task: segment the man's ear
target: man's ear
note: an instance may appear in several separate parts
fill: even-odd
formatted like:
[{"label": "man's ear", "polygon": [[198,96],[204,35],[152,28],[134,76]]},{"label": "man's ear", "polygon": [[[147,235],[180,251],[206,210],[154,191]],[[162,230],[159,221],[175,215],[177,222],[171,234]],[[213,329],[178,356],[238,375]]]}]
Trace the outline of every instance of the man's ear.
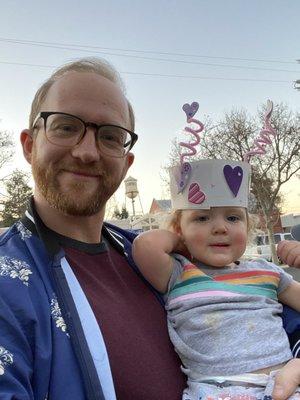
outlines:
[{"label": "man's ear", "polygon": [[129,169],[129,167],[133,164],[134,160],[134,154],[129,152],[127,155],[127,169]]},{"label": "man's ear", "polygon": [[25,129],[21,132],[20,137],[20,139],[23,150],[23,153],[25,158],[29,164],[31,164],[32,156],[33,142],[33,138],[31,133],[29,129]]},{"label": "man's ear", "polygon": [[124,179],[126,175],[128,170],[132,164],[134,160],[134,154],[132,153],[128,153],[126,156],[125,163],[123,171],[122,181]]}]

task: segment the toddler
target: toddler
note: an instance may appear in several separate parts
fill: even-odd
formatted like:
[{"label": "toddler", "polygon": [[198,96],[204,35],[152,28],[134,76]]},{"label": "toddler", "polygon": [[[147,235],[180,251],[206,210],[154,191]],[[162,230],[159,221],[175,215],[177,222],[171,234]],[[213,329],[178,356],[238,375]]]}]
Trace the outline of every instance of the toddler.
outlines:
[{"label": "toddler", "polygon": [[[241,260],[246,248],[250,225],[247,208],[250,174],[250,163],[230,160],[203,160],[185,163],[181,157],[181,164],[170,170],[170,182],[172,202],[176,211],[172,215],[170,230],[153,230],[140,235],[135,241],[133,247],[134,259],[145,277],[165,298],[170,338],[182,362],[182,368],[187,377],[187,387],[183,394],[182,400],[271,400],[275,372],[292,359],[288,338],[282,326],[281,311],[283,302],[300,312],[300,285],[279,267],[262,259],[250,261]],[[202,123],[192,118],[194,114],[188,116],[188,121],[198,125],[199,129],[187,129],[197,137],[191,148],[198,144],[197,133],[203,129]],[[185,250],[186,257],[175,252],[181,252]],[[300,397],[297,390],[292,398]]]}]

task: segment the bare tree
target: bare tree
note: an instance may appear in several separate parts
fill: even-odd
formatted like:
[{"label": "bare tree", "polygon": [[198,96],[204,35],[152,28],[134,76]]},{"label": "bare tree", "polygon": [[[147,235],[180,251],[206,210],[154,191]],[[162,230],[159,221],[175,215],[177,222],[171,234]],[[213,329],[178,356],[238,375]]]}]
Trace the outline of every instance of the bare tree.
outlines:
[{"label": "bare tree", "polygon": [[14,153],[14,144],[11,137],[11,133],[7,131],[0,131],[0,169],[7,163],[11,160]]},{"label": "bare tree", "polygon": [[[273,236],[274,215],[279,214],[282,198],[280,192],[282,185],[299,172],[300,168],[300,114],[293,112],[284,104],[277,104],[274,108],[271,120],[272,126],[277,131],[277,135],[268,146],[266,154],[262,156],[255,156],[251,158],[252,174],[251,191],[258,201],[260,210],[264,216],[271,245],[273,261],[278,263]],[[206,127],[205,131],[201,134],[200,151],[197,158],[209,158],[242,160],[245,153],[250,150],[254,141],[258,136],[263,123],[265,108],[261,107],[256,118],[241,110],[234,109],[228,113],[213,127],[211,122]],[[179,151],[172,148],[169,166],[178,163],[179,157],[173,158]]]}]

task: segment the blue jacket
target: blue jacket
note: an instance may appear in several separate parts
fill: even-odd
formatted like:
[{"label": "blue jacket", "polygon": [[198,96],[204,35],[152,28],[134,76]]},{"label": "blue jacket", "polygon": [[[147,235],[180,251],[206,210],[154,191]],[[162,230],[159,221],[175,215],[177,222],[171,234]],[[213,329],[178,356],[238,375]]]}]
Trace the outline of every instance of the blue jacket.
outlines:
[{"label": "blue jacket", "polygon": [[[0,400],[30,400],[43,400],[47,399],[64,400],[68,398],[74,400],[116,400],[108,358],[101,332],[88,302],[65,257],[62,249],[47,236],[41,221],[34,211],[28,212],[23,220],[18,222],[0,237]],[[131,257],[131,244],[135,234],[104,223],[103,235],[122,248],[130,266],[140,275]],[[300,327],[300,319],[298,313],[295,318],[284,318],[291,333]]]}]

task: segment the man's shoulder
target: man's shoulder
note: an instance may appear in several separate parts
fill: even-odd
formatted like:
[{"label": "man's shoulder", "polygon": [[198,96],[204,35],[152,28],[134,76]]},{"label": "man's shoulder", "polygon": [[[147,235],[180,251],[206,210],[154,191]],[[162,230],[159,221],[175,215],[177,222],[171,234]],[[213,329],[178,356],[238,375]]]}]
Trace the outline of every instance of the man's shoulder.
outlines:
[{"label": "man's shoulder", "polygon": [[135,238],[138,234],[134,231],[129,229],[123,229],[117,226],[110,223],[104,222],[104,228],[116,239],[118,239],[118,237],[130,243],[132,243]]},{"label": "man's shoulder", "polygon": [[23,242],[27,239],[32,237],[32,233],[23,225],[21,221],[18,221],[10,227],[6,228],[3,229],[0,235],[0,251],[4,249],[5,249],[6,246],[13,246],[14,242],[18,247],[22,241]]},{"label": "man's shoulder", "polygon": [[[36,274],[37,260],[41,258],[42,252],[36,244],[40,241],[35,241],[34,246],[32,246],[33,234],[19,221],[18,221],[8,229],[0,235],[0,273],[1,283],[5,286],[9,287],[8,283],[16,283],[24,285],[28,287],[33,278]],[[31,245],[34,250],[32,252]]]},{"label": "man's shoulder", "polygon": [[12,241],[16,241],[20,240],[19,233],[16,223],[10,227],[4,228],[3,228],[0,235],[0,253],[4,247],[5,249],[5,246],[11,244]]}]

